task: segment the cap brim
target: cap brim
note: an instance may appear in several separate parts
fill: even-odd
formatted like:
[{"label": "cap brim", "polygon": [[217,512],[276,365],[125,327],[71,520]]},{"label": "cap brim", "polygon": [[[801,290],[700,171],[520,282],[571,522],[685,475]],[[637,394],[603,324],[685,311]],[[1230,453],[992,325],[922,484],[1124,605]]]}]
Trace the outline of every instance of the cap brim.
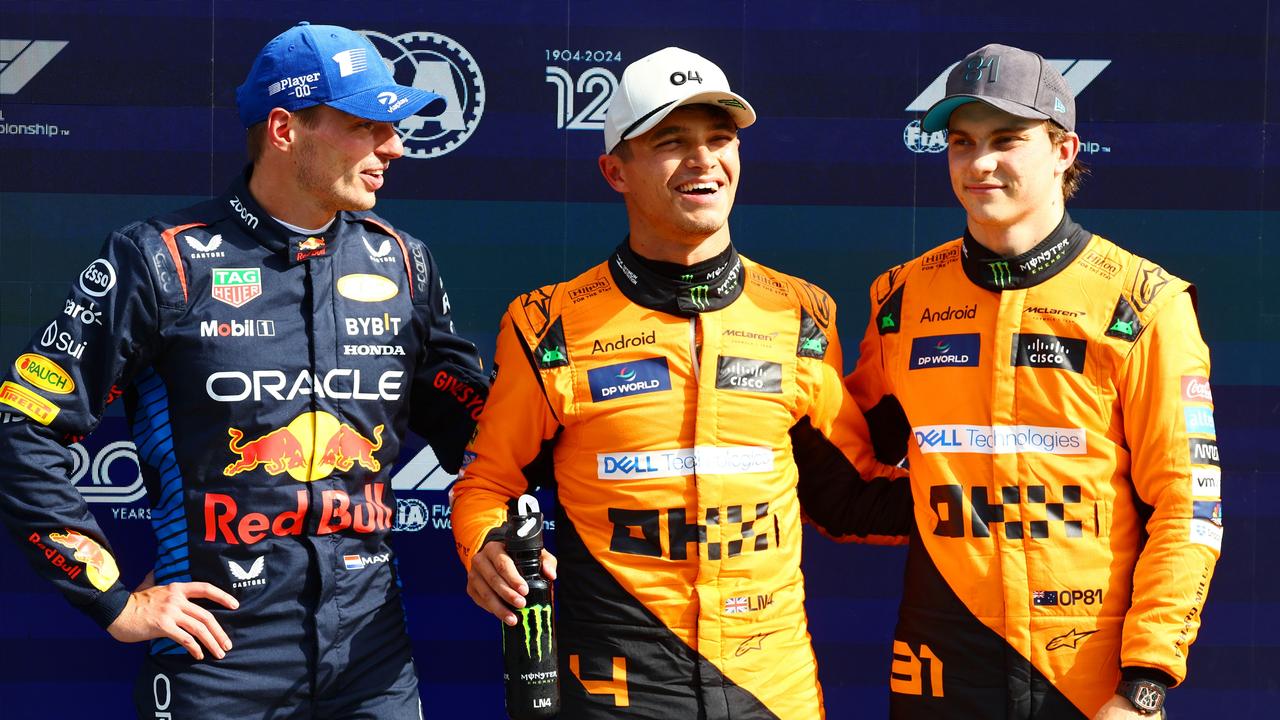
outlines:
[{"label": "cap brim", "polygon": [[631,127],[619,140],[627,140],[640,136],[657,125],[676,108],[694,104],[705,104],[718,107],[726,111],[733,119],[737,127],[744,128],[753,124],[757,117],[753,108],[745,99],[736,93],[721,91],[696,93],[662,107],[648,116],[641,122]]},{"label": "cap brim", "polygon": [[328,101],[323,104],[365,119],[383,122],[397,122],[416,114],[429,105],[446,102],[441,96],[431,92],[400,85],[389,85],[363,91],[343,98]]},{"label": "cap brim", "polygon": [[945,98],[934,104],[927,112],[921,122],[921,129],[925,132],[936,132],[947,129],[950,116],[960,106],[976,101],[984,103],[1015,116],[1030,119],[1053,120],[1050,116],[1033,108],[1008,100],[972,95],[957,95]]}]

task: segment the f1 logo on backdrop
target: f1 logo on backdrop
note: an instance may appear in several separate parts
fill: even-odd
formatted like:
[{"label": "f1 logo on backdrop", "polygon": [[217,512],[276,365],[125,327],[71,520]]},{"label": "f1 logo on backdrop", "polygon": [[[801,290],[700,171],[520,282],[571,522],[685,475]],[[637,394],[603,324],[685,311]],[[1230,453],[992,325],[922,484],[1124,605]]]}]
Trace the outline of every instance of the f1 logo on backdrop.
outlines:
[{"label": "f1 logo on backdrop", "polygon": [[[1113,61],[1102,59],[1046,59],[1048,63],[1061,73],[1074,95],[1078,98],[1090,84]],[[903,133],[903,141],[908,149],[917,153],[939,153],[945,151],[947,134],[945,130],[932,133],[923,133],[920,120],[916,119],[908,123]],[[923,113],[945,96],[946,77],[959,61],[947,67],[905,108],[906,112]],[[1082,143],[1090,148],[1081,147],[1083,151],[1108,152],[1109,148],[1100,148],[1095,144]]]},{"label": "f1 logo on backdrop", "polygon": [[62,41],[12,39],[0,39],[0,95],[15,95],[58,54],[69,42]]},{"label": "f1 logo on backdrop", "polygon": [[462,145],[474,132],[480,121],[485,105],[484,81],[478,64],[465,48],[449,37],[432,32],[410,32],[393,37],[373,30],[359,30],[379,52],[398,83],[440,95],[446,101],[444,110],[434,115],[414,115],[397,123],[407,157],[425,159],[447,154]]}]

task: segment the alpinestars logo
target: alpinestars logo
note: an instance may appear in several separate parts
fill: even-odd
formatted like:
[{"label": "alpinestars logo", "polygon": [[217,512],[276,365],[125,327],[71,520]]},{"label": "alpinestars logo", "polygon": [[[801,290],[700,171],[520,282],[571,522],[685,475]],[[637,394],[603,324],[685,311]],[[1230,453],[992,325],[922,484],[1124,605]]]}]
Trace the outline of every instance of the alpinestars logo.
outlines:
[{"label": "alpinestars logo", "polygon": [[[1091,83],[1111,64],[1112,60],[1096,59],[1048,59],[1047,62],[1061,73],[1077,99]],[[908,149],[917,153],[939,153],[945,151],[947,134],[945,130],[932,133],[924,133],[918,118],[908,123],[903,132],[903,142]],[[924,113],[933,105],[944,97],[947,76],[958,62],[945,67],[926,88],[905,108],[905,112]],[[1105,152],[1110,150],[1099,147],[1097,143],[1081,143],[1091,147],[1081,149],[1087,152]]]},{"label": "alpinestars logo", "polygon": [[254,560],[247,570],[235,561],[228,561],[228,569],[233,579],[231,586],[235,589],[266,584],[266,578],[262,576],[264,569],[265,555]]},{"label": "alpinestars logo", "polygon": [[63,41],[12,39],[0,39],[0,95],[9,95],[16,94],[58,54],[69,42]]},{"label": "alpinestars logo", "polygon": [[[395,79],[399,84],[431,91],[444,99],[443,108],[439,102],[430,103],[419,113],[397,123],[407,157],[425,159],[447,154],[465,142],[476,129],[483,113],[485,101],[484,79],[476,61],[464,47],[449,37],[432,32],[411,32],[392,37],[372,30],[359,30],[374,46],[391,69]],[[380,98],[380,102],[395,107],[398,101]]]},{"label": "alpinestars logo", "polygon": [[362,241],[371,260],[376,263],[388,263],[395,262],[396,258],[391,255],[391,240],[385,237],[376,248],[372,246],[366,237],[362,236]]}]

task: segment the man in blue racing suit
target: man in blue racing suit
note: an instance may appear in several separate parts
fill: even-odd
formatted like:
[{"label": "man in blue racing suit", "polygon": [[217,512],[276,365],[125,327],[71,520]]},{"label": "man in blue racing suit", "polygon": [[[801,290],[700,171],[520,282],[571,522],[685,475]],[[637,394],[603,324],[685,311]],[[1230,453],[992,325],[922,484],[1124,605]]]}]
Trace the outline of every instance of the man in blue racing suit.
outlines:
[{"label": "man in blue racing suit", "polygon": [[[153,641],[134,695],[140,717],[420,718],[421,709],[389,536],[396,513],[388,475],[408,427],[428,439],[445,469],[456,470],[488,391],[475,346],[455,334],[443,282],[425,245],[370,213],[385,170],[404,150],[393,124],[441,98],[396,84],[369,41],[347,29],[303,24],[278,36],[261,51],[236,99],[249,139],[251,164],[220,198],[116,230],[72,285],[64,307],[0,377],[0,408],[25,417],[0,426],[0,516],[39,573],[52,581],[68,600],[122,642]],[[112,549],[71,480],[70,443],[95,429],[109,402],[122,395],[152,507],[157,553],[153,579],[132,593],[122,583]]]}]

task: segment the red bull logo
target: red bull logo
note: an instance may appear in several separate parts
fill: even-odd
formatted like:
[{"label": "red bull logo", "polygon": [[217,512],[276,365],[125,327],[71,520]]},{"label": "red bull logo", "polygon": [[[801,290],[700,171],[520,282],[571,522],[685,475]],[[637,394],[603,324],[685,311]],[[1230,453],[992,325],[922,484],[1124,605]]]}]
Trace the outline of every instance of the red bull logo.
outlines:
[{"label": "red bull logo", "polygon": [[[111,588],[119,577],[118,567],[113,557],[94,540],[75,531],[68,530],[64,533],[53,532],[48,535],[51,541],[73,551],[73,558],[77,561],[84,563],[89,581],[96,588],[104,592]],[[46,553],[52,549],[46,549]]]},{"label": "red bull logo", "polygon": [[[296,507],[271,517],[259,512],[242,513],[235,499],[226,494],[208,493],[204,500],[204,542],[220,541],[232,545],[240,544],[251,545],[269,537],[303,536],[310,507],[309,493],[304,488],[296,491]],[[384,500],[385,483],[371,483],[366,485],[361,496],[353,498],[343,491],[335,489],[325,490],[320,494],[320,516],[315,535],[325,535],[348,530],[364,534],[391,530],[394,520],[394,513]]]},{"label": "red bull logo", "polygon": [[297,249],[295,253],[295,261],[301,261],[310,257],[318,256],[322,256],[326,254],[326,244],[324,238],[309,237],[297,244]]},{"label": "red bull logo", "polygon": [[359,466],[371,472],[379,472],[382,464],[373,454],[381,449],[384,426],[380,424],[373,429],[373,441],[367,438],[351,425],[340,421],[329,412],[318,411],[300,414],[285,427],[273,430],[254,439],[245,441],[243,431],[237,428],[228,428],[230,439],[228,447],[238,458],[224,468],[224,475],[230,477],[261,468],[271,475],[287,473],[298,482],[309,482],[329,476],[333,471],[348,472]]}]

